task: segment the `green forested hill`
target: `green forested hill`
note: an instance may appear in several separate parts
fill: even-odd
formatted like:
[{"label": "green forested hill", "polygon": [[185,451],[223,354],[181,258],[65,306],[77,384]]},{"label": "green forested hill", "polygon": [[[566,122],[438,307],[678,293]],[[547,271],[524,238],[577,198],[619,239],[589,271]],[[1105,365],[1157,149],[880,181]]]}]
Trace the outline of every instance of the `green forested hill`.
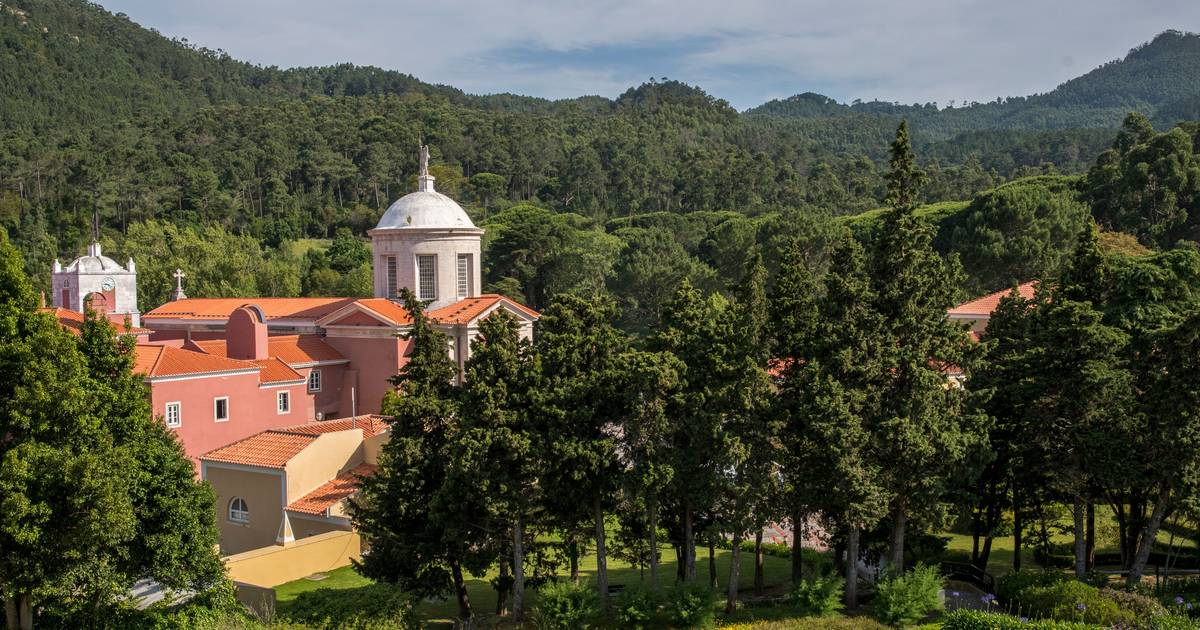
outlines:
[{"label": "green forested hill", "polygon": [[[608,285],[625,307],[628,327],[645,329],[671,281],[686,277],[707,288],[723,289],[751,252],[761,248],[769,262],[783,236],[796,235],[814,242],[814,260],[836,226],[827,218],[852,215],[882,206],[886,151],[900,119],[909,118],[928,183],[921,193],[925,203],[968,200],[1011,179],[1084,173],[1113,144],[1122,117],[1132,108],[1155,115],[1155,123],[1200,115],[1200,81],[1195,80],[1198,36],[1168,33],[1117,61],[1043,95],[949,110],[875,103],[845,106],[812,94],[741,113],[700,88],[669,80],[647,82],[612,99],[596,96],[554,101],[509,94],[475,96],[391,70],[345,65],[284,70],[256,66],[158,34],[82,0],[0,0],[0,223],[22,250],[30,277],[45,286],[52,258],[70,259],[84,247],[95,212],[110,252],[135,257],[146,278],[166,277],[166,265],[184,266],[208,293],[287,295],[361,291],[362,269],[326,262],[318,250],[295,259],[287,242],[365,233],[389,203],[414,186],[417,142],[430,143],[439,189],[458,199],[489,232],[489,288],[521,295],[534,306],[559,289]],[[1143,160],[1154,158],[1155,178],[1180,163],[1190,131],[1114,160],[1129,160],[1106,171],[1107,181],[1134,186]],[[1121,215],[1118,227],[1158,240],[1189,234],[1193,221],[1183,209],[1166,229]],[[1059,187],[1033,186],[1004,203],[1041,217],[1040,195],[1061,196]],[[1002,269],[972,286],[981,287],[1010,280]],[[1150,144],[1153,129],[1122,145]],[[1179,205],[1190,209],[1191,193],[1183,190]],[[166,294],[159,287],[143,291],[147,299]],[[1066,225],[1056,209],[1047,220]]]},{"label": "green forested hill", "polygon": [[772,101],[746,112],[751,115],[790,117],[823,120],[842,118],[881,118],[888,121],[907,118],[917,133],[928,139],[943,140],[971,131],[988,130],[1040,130],[1093,128],[1114,129],[1130,111],[1137,111],[1155,119],[1161,129],[1190,118],[1196,104],[1200,80],[1200,34],[1166,31],[1153,40],[1133,49],[1123,59],[1113,61],[1067,82],[1044,94],[998,98],[994,101],[940,109],[933,103],[908,105],[876,101],[842,104],[820,94],[804,93],[785,99]]}]

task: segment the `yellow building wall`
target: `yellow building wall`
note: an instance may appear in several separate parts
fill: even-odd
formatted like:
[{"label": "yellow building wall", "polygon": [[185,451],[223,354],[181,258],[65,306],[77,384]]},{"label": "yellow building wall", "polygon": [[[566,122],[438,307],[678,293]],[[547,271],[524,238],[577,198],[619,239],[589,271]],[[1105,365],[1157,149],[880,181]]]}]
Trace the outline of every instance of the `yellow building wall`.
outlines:
[{"label": "yellow building wall", "polygon": [[361,557],[361,540],[357,533],[347,531],[335,531],[308,537],[286,545],[273,545],[225,557],[224,559],[228,575],[231,580],[265,587],[272,587],[317,573],[324,573],[350,564],[352,559],[356,560]]},{"label": "yellow building wall", "polygon": [[305,538],[334,531],[350,531],[352,527],[348,524],[342,524],[328,520],[312,520],[305,518],[291,515],[290,520],[295,539],[298,541]]},{"label": "yellow building wall", "polygon": [[[283,513],[282,495],[283,491],[282,476],[265,470],[260,472],[222,468],[210,463],[205,463],[205,478],[212,486],[217,496],[216,511],[222,554],[234,554],[274,544],[279,531]],[[235,496],[245,500],[250,513],[249,522],[245,524],[229,521],[229,504]]]},{"label": "yellow building wall", "polygon": [[340,473],[362,463],[361,447],[363,440],[363,433],[361,429],[324,433],[287,462],[285,469],[287,476],[287,502],[291,503],[334,478]]},{"label": "yellow building wall", "polygon": [[368,464],[377,465],[380,452],[384,444],[386,444],[390,438],[390,432],[385,432],[365,439],[362,445],[363,455],[362,462]]}]

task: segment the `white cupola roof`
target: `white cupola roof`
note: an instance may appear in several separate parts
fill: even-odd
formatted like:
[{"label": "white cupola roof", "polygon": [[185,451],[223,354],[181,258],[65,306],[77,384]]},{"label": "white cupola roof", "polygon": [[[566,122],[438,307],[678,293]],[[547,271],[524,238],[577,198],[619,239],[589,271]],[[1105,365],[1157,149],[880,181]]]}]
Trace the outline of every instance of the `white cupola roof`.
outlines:
[{"label": "white cupola roof", "polygon": [[428,174],[428,148],[423,146],[421,150],[420,173],[418,177],[418,190],[402,197],[390,205],[374,229],[477,229],[462,207],[449,197],[434,190],[434,177]]},{"label": "white cupola roof", "polygon": [[101,254],[101,246],[97,241],[88,246],[88,253],[72,261],[63,271],[68,272],[91,273],[108,273],[112,272],[119,273],[127,270],[113,260]]}]

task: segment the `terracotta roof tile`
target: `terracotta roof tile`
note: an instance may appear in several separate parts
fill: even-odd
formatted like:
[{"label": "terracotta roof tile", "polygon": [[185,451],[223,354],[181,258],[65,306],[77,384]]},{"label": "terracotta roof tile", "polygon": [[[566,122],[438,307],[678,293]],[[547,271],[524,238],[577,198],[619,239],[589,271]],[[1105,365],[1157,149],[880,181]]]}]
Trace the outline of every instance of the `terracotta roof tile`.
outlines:
[{"label": "terracotta roof tile", "polygon": [[377,466],[369,464],[361,464],[338,476],[297,500],[287,505],[287,510],[302,513],[316,515],[325,515],[327,510],[357,492],[361,478],[375,473]]},{"label": "terracotta roof tile", "polygon": [[365,437],[371,437],[385,431],[388,426],[384,416],[376,415],[361,415],[357,416],[320,421],[315,421],[299,425],[291,426],[280,430],[311,435],[319,435],[325,433],[347,430],[354,428],[362,429]]},{"label": "terracotta roof tile", "polygon": [[[343,355],[316,335],[310,334],[290,335],[272,336],[268,338],[268,356],[279,358],[289,365],[304,365],[323,362],[338,361],[347,361]],[[220,356],[227,356],[227,341],[223,339],[192,340],[192,344],[209,354]]]},{"label": "terracotta roof tile", "polygon": [[[51,314],[59,324],[74,334],[79,335],[84,321],[83,313],[60,307],[44,307],[37,309],[41,312]],[[108,319],[112,322],[118,334],[148,335],[153,331],[140,327],[131,327],[127,330],[125,326],[126,314],[107,314]]]},{"label": "terracotta roof tile", "polygon": [[357,300],[358,304],[383,317],[396,325],[406,325],[411,323],[411,317],[405,308],[399,304],[391,300],[383,298],[370,298]]},{"label": "terracotta roof tile", "polygon": [[268,430],[240,440],[202,455],[199,459],[203,460],[272,468],[283,468],[289,461],[317,439],[318,435],[295,433],[279,430]]},{"label": "terracotta roof tile", "polygon": [[382,416],[372,415],[362,415],[351,418],[312,422],[264,431],[209,452],[199,458],[203,460],[273,468],[281,468],[322,434],[361,428],[364,438],[380,434],[388,428]]},{"label": "terracotta roof tile", "polygon": [[486,294],[473,298],[467,298],[463,300],[429,312],[429,317],[443,324],[465,324],[473,321],[489,309],[500,303],[504,303],[535,319],[541,316],[538,312],[504,296],[496,294]]},{"label": "terracotta roof tile", "polygon": [[[988,318],[997,307],[1000,301],[1010,293],[1012,289],[1005,289],[959,305],[947,311],[949,316],[961,318],[975,318],[979,319]],[[1025,300],[1034,297],[1036,282],[1028,282],[1018,286],[1018,292]]]},{"label": "terracotta roof tile", "polygon": [[196,375],[236,371],[260,370],[260,367],[250,362],[236,360],[169,346],[138,344],[135,349],[135,359],[134,372],[145,374],[149,378],[173,376]]},{"label": "terracotta roof tile", "polygon": [[295,319],[316,320],[337,310],[350,303],[355,302],[355,298],[289,298],[259,297],[257,298],[190,298],[169,302],[143,315],[143,319],[205,319],[226,320],[235,309],[247,305],[254,305],[260,308],[267,319]]},{"label": "terracotta roof tile", "polygon": [[261,368],[259,379],[260,383],[274,383],[300,381],[304,380],[303,376],[277,357],[273,357],[268,359],[251,361],[249,362]]}]

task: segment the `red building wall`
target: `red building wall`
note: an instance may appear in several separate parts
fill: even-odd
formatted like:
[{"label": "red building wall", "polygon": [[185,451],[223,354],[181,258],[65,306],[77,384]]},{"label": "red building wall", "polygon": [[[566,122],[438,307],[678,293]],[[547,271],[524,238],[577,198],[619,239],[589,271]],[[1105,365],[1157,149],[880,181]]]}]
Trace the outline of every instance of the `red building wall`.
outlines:
[{"label": "red building wall", "polygon": [[[156,417],[165,418],[166,403],[181,402],[181,426],[172,429],[183,445],[187,455],[195,464],[199,455],[268,429],[299,424],[312,420],[314,416],[313,398],[307,394],[305,384],[271,387],[260,387],[257,372],[239,375],[200,377],[150,382],[152,411]],[[219,397],[229,397],[229,420],[218,422],[214,420],[214,400]],[[290,392],[291,408],[287,414],[278,414],[276,393],[285,390]]]},{"label": "red building wall", "polygon": [[348,359],[353,369],[349,372],[357,372],[357,378],[343,380],[352,382],[344,384],[341,396],[341,405],[345,410],[351,399],[351,392],[344,388],[355,387],[354,396],[357,414],[377,413],[385,393],[394,389],[389,379],[397,373],[405,358],[409,342],[398,338],[339,337],[327,336],[324,340]]}]

